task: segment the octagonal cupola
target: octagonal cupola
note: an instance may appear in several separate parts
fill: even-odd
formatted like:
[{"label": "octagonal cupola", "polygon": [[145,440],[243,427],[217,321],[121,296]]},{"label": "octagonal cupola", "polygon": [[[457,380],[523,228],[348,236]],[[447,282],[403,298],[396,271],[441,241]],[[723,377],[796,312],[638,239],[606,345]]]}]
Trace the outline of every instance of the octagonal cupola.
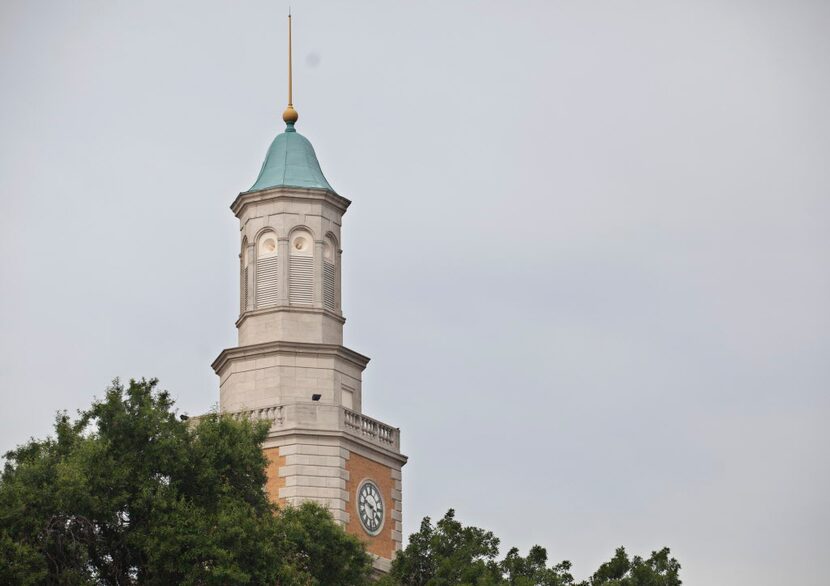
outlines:
[{"label": "octagonal cupola", "polygon": [[240,317],[237,323],[240,346],[275,342],[325,344],[341,344],[344,319],[341,308],[341,218],[351,202],[335,192],[324,176],[311,143],[296,131],[297,113],[293,106],[289,90],[289,104],[282,116],[287,128],[272,141],[256,181],[250,189],[238,195],[231,207],[240,222],[241,249],[240,254]]}]

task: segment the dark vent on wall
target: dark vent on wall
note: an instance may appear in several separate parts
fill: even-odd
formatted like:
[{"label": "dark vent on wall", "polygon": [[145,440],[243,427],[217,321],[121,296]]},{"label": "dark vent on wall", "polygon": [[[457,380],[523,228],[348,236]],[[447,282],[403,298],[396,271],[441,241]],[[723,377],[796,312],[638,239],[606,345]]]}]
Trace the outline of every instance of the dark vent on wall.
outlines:
[{"label": "dark vent on wall", "polygon": [[332,310],[336,310],[335,281],[335,265],[328,262],[324,262],[323,269],[323,296],[324,308]]},{"label": "dark vent on wall", "polygon": [[257,260],[256,284],[256,307],[259,308],[275,305],[278,299],[278,281],[279,267],[278,265],[279,257],[274,256],[272,257],[262,258]]},{"label": "dark vent on wall", "polygon": [[311,305],[313,301],[313,257],[309,256],[291,256],[290,261],[290,289],[289,298],[291,304]]}]

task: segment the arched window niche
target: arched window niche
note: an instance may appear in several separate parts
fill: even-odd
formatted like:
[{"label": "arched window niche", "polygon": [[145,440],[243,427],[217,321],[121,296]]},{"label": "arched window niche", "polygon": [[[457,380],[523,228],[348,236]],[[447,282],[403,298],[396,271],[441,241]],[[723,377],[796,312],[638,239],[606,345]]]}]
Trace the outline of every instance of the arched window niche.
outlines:
[{"label": "arched window niche", "polygon": [[278,246],[277,234],[270,229],[261,233],[257,238],[256,257],[256,307],[261,308],[275,305],[278,300],[279,265]]},{"label": "arched window niche", "polygon": [[314,264],[313,260],[314,250],[314,240],[312,234],[306,228],[297,228],[290,233],[289,240],[289,301],[291,305],[313,305],[313,284]]}]

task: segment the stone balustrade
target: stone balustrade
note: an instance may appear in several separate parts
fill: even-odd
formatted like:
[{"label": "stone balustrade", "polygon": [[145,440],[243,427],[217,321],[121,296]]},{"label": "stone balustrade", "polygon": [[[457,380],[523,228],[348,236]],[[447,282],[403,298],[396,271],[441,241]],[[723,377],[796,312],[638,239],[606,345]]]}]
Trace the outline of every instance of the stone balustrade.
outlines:
[{"label": "stone balustrade", "polygon": [[395,450],[399,450],[399,429],[394,428],[374,419],[350,410],[343,408],[344,416],[344,426],[346,431],[367,439],[372,442]]},{"label": "stone balustrade", "polygon": [[399,429],[341,406],[315,403],[293,403],[232,412],[226,414],[237,420],[246,419],[252,421],[268,421],[271,425],[271,431],[281,431],[293,429],[311,428],[323,431],[341,431],[395,452],[400,451],[400,433]]},{"label": "stone balustrade", "polygon": [[270,421],[273,427],[276,425],[281,425],[284,421],[284,414],[283,412],[284,406],[279,405],[275,406],[267,407],[250,410],[240,411],[227,414],[236,420],[246,419],[252,421]]}]

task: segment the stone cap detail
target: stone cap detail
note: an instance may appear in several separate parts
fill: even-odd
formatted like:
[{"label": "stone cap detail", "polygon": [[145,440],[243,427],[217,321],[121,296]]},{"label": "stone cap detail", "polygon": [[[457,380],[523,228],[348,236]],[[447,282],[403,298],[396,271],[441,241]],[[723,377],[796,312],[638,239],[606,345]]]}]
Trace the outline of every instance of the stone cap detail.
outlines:
[{"label": "stone cap detail", "polygon": [[315,200],[328,202],[343,214],[352,202],[348,199],[328,190],[308,188],[279,186],[260,190],[239,193],[230,207],[236,217],[240,217],[245,206],[251,203],[281,199],[306,202],[310,200]]},{"label": "stone cap detail", "polygon": [[281,312],[297,313],[301,313],[317,315],[323,315],[332,319],[342,325],[346,323],[346,318],[340,314],[327,308],[320,308],[311,306],[287,305],[274,305],[267,307],[256,309],[247,309],[241,313],[235,324],[237,328],[247,319],[255,316]]},{"label": "stone cap detail", "polygon": [[216,373],[220,374],[229,361],[241,358],[261,357],[276,354],[297,354],[321,356],[331,356],[340,358],[353,364],[363,370],[371,359],[341,345],[297,342],[275,341],[245,346],[229,348],[222,351],[211,365]]}]

